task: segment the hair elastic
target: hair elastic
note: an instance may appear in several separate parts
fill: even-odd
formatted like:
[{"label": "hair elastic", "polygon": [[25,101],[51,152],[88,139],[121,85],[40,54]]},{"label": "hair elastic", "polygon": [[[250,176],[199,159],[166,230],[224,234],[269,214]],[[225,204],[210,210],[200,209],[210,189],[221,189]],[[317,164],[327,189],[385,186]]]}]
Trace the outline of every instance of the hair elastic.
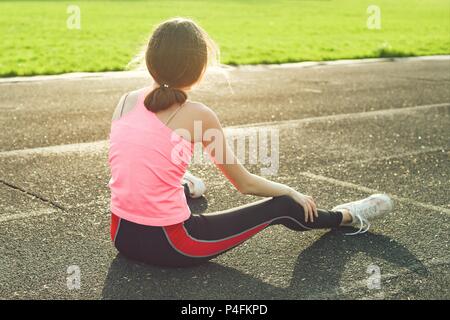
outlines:
[{"label": "hair elastic", "polygon": [[161,87],[168,88],[169,88],[169,85],[167,84],[162,84]]}]

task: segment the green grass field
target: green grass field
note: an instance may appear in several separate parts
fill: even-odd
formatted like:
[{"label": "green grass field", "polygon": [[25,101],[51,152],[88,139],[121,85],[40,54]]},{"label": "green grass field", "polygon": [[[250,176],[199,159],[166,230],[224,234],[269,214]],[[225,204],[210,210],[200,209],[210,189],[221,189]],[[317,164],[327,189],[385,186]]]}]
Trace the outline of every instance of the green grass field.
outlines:
[{"label": "green grass field", "polygon": [[[227,64],[251,64],[389,56],[404,56],[442,54],[450,54],[450,0],[389,0],[273,1],[258,0],[158,1],[0,1],[0,76],[6,76],[65,73],[75,71],[93,71],[124,70],[127,64],[145,43],[154,25],[163,19],[175,16],[185,16],[195,19],[209,32],[221,48],[221,62]],[[369,30],[365,24],[368,18],[367,7],[371,4],[377,4],[381,10],[381,30]],[[69,4],[77,4],[81,10],[81,30],[66,28],[66,21],[69,15],[66,11]]]}]

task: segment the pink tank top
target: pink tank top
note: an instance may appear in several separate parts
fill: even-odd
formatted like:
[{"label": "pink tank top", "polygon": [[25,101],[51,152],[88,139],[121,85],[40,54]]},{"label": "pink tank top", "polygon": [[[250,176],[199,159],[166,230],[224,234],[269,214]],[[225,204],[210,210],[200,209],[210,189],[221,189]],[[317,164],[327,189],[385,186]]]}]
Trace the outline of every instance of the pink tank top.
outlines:
[{"label": "pink tank top", "polygon": [[193,147],[192,143],[181,137],[159,120],[156,115],[144,107],[144,98],[147,92],[143,90],[140,94],[136,106],[129,112],[118,119],[112,122],[110,137],[109,160],[111,175],[109,185],[111,192],[111,211],[116,215],[126,220],[140,224],[154,226],[167,226],[182,222],[189,218],[190,214],[181,180],[191,159]]}]

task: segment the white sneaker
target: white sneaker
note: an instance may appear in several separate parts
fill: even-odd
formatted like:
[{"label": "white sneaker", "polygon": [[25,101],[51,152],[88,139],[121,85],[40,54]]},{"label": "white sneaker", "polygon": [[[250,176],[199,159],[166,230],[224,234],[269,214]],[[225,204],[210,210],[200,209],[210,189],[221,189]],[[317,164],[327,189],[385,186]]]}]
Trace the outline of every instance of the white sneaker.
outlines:
[{"label": "white sneaker", "polygon": [[206,191],[206,187],[204,183],[200,178],[196,177],[193,175],[188,171],[186,171],[185,175],[184,175],[182,180],[182,184],[187,184],[189,189],[189,193],[191,198],[198,198],[202,196],[205,192]]},{"label": "white sneaker", "polygon": [[393,211],[394,206],[393,202],[389,196],[385,194],[375,194],[364,199],[339,205],[333,208],[332,211],[339,211],[343,209],[348,209],[352,217],[352,222],[347,225],[359,225],[359,231],[352,233],[348,233],[345,235],[353,235],[360,234],[364,233],[368,231],[370,227],[370,221],[381,217]]}]

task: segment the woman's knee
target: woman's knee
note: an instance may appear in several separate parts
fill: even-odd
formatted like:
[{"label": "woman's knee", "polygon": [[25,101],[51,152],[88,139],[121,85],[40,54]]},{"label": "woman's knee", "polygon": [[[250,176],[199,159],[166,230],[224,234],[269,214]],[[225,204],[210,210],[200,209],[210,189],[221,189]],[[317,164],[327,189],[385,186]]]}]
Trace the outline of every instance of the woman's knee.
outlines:
[{"label": "woman's knee", "polygon": [[303,207],[298,203],[291,197],[287,195],[283,195],[283,196],[274,197],[273,199],[277,206],[278,206],[282,209],[289,211],[287,212],[303,213]]}]

